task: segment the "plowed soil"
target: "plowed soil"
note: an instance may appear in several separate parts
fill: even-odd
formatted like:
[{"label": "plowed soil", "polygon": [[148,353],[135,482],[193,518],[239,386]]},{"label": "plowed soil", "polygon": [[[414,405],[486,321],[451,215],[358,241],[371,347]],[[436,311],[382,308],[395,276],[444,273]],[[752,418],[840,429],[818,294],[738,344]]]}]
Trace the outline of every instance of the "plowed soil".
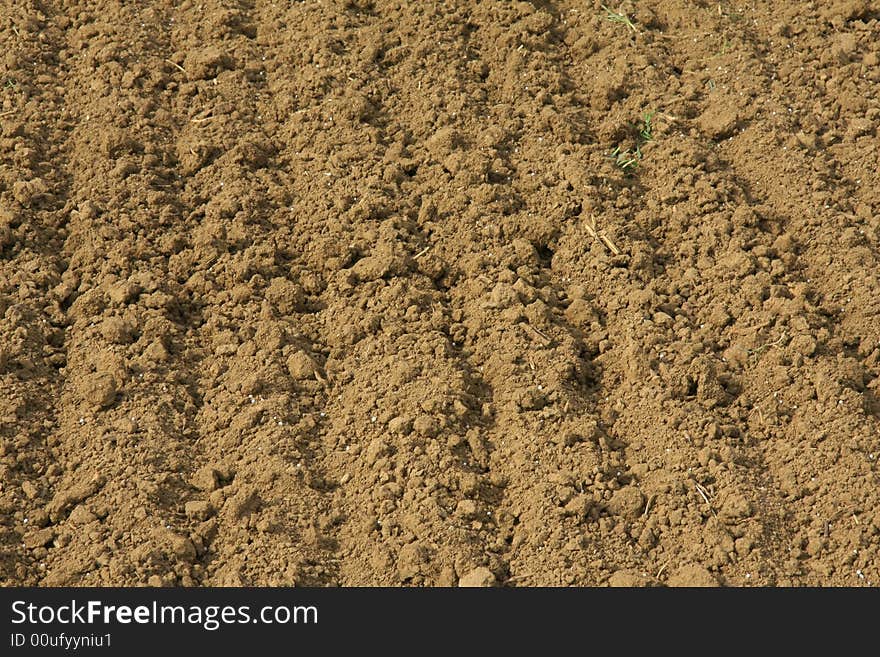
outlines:
[{"label": "plowed soil", "polygon": [[570,1],[210,0],[0,0],[0,583],[7,585],[878,585],[880,576],[880,5],[861,0],[733,2],[709,0]]}]

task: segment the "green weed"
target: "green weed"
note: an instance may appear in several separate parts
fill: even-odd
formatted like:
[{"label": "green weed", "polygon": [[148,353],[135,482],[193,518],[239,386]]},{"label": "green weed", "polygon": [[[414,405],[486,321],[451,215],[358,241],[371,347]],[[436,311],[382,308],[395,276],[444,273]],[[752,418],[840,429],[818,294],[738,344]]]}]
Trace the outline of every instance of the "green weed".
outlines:
[{"label": "green weed", "polygon": [[602,9],[606,12],[606,19],[612,22],[622,24],[626,26],[635,33],[639,33],[631,19],[624,13],[616,12],[604,5],[601,5]]},{"label": "green weed", "polygon": [[642,142],[648,142],[653,141],[653,119],[656,114],[656,111],[649,111],[644,113],[640,123],[639,123],[637,127],[639,131],[639,137]]},{"label": "green weed", "polygon": [[622,145],[618,145],[609,154],[614,161],[616,166],[626,174],[632,173],[638,168],[643,157],[642,147],[646,144],[655,140],[654,132],[656,111],[646,111],[638,122],[631,125],[637,134],[634,147],[626,148]]}]

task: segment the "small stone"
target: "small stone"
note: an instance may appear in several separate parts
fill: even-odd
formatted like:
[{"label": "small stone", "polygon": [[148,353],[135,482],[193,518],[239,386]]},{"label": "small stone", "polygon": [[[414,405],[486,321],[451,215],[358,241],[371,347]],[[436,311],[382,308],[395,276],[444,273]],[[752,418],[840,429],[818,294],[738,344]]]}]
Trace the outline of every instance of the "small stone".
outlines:
[{"label": "small stone", "polygon": [[25,547],[29,549],[34,549],[44,547],[50,544],[55,538],[56,534],[54,529],[50,528],[45,528],[29,534],[24,537],[23,542]]},{"label": "small stone", "polygon": [[459,579],[459,587],[479,587],[486,588],[496,586],[497,580],[492,571],[485,567],[480,567],[472,570]]},{"label": "small stone", "polygon": [[710,573],[706,568],[696,564],[686,564],[678,569],[670,575],[667,581],[667,585],[671,587],[715,587],[720,586],[717,578]]},{"label": "small stone", "polygon": [[628,518],[636,518],[644,511],[644,497],[641,491],[637,488],[633,486],[626,486],[614,492],[612,497],[608,504],[609,511],[613,514]]}]

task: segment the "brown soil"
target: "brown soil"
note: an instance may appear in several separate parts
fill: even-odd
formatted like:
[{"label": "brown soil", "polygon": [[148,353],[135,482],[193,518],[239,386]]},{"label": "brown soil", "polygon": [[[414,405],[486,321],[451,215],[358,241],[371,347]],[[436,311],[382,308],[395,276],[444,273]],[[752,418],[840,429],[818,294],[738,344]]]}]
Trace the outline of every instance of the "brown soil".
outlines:
[{"label": "brown soil", "polygon": [[633,23],[614,21],[597,0],[447,2],[225,0],[0,0],[0,583],[8,585],[712,585],[877,585],[880,581],[880,65],[880,6],[866,0],[796,1],[641,0],[611,7]]}]

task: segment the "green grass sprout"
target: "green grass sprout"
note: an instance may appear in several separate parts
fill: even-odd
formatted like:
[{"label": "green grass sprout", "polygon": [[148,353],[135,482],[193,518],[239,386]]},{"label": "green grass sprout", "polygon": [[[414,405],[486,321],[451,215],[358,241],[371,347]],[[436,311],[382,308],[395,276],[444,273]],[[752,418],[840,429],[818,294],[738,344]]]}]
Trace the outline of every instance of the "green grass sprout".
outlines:
[{"label": "green grass sprout", "polygon": [[644,112],[641,122],[638,126],[640,139],[644,142],[648,142],[653,141],[653,126],[652,121],[657,112],[655,111]]},{"label": "green grass sprout", "polygon": [[606,19],[613,22],[625,25],[635,33],[639,33],[631,19],[624,13],[616,12],[604,5],[601,5],[602,9],[606,12]]}]

